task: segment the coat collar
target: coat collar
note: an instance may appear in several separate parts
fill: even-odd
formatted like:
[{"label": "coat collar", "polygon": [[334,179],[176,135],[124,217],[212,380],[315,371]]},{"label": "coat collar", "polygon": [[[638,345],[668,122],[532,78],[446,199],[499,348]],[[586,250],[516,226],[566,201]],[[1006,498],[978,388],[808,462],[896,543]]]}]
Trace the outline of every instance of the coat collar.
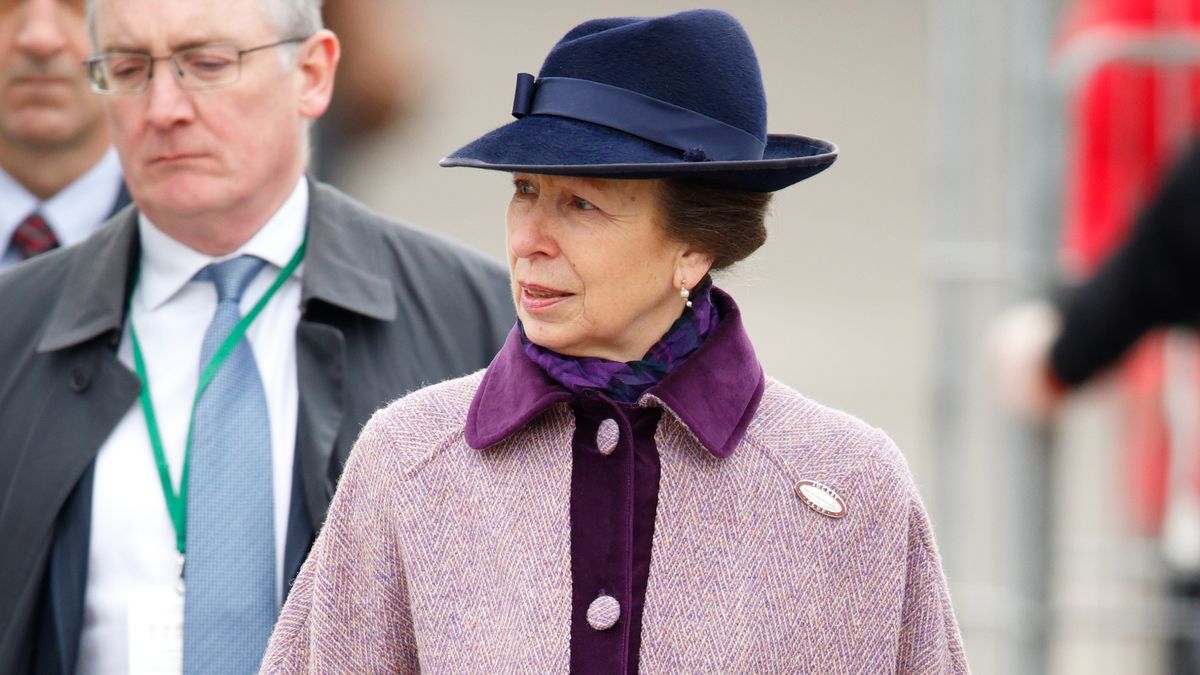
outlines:
[{"label": "coat collar", "polygon": [[[740,312],[730,296],[714,287],[711,296],[721,316],[720,324],[692,356],[641,397],[639,406],[656,401],[678,418],[710,453],[719,458],[731,456],[758,407],[765,384],[765,377],[741,321]],[[524,427],[553,405],[570,401],[572,396],[526,356],[521,344],[518,329],[514,327],[501,350],[488,368],[470,405],[465,427],[466,442],[473,448],[482,449],[493,446]]]},{"label": "coat collar", "polygon": [[[308,218],[308,238],[302,283],[302,307],[316,299],[380,321],[392,321],[397,315],[396,301],[386,266],[386,246],[377,233],[348,216],[352,201],[335,190],[310,179],[310,196]],[[120,334],[123,327],[132,276],[133,264],[140,252],[136,209],[126,209],[118,214],[83,243],[46,255],[72,255],[63,288],[89,291],[61,293],[37,348],[39,352],[50,352],[77,345],[106,333]]]},{"label": "coat collar", "polygon": [[133,271],[132,260],[136,259],[138,249],[137,216],[135,209],[126,209],[109,221],[83,243],[46,254],[46,256],[70,256],[64,286],[67,291],[60,293],[37,349],[39,353],[51,352],[82,343],[106,333],[117,336],[122,328]]},{"label": "coat collar", "polygon": [[381,238],[378,227],[370,227],[350,215],[368,210],[332,187],[310,180],[310,198],[308,240],[304,270],[301,303],[305,308],[311,300],[319,300],[380,321],[394,321],[398,312],[396,294],[390,278],[394,273],[387,265],[388,243]]}]

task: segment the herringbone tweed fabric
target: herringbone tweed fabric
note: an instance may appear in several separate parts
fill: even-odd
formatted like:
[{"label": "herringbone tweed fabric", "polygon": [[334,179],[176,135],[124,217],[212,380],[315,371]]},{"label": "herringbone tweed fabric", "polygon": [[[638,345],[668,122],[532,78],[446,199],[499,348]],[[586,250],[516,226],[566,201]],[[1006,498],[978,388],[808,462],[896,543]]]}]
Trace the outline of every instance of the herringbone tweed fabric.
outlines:
[{"label": "herringbone tweed fabric", "polygon": [[[961,673],[968,667],[928,521],[903,457],[886,435],[847,415],[819,406],[769,377],[761,405],[736,453],[723,461],[708,453],[669,410],[663,415],[656,437],[663,467],[646,604],[639,667],[645,673]],[[480,373],[420,390],[377,413],[362,433],[344,473],[325,526],[288,599],[262,667],[266,673],[548,673],[568,671],[571,602],[569,496],[573,418],[568,406],[559,404],[498,445],[483,451],[470,449],[463,437],[464,422]],[[811,511],[797,496],[793,486],[802,479],[816,479],[837,491],[847,503],[847,516],[839,521]]]}]

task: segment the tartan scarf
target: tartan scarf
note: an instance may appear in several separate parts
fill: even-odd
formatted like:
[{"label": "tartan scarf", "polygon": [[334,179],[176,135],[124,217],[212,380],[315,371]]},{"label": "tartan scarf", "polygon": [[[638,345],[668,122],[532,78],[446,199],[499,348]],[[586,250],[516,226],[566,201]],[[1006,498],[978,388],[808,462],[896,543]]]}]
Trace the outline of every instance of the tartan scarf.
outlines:
[{"label": "tartan scarf", "polygon": [[586,389],[597,389],[617,402],[634,403],[648,389],[662,381],[671,370],[680,364],[696,351],[719,322],[719,317],[710,297],[711,281],[705,280],[692,291],[691,299],[693,306],[685,309],[667,332],[640,360],[623,363],[599,358],[566,356],[536,345],[528,339],[519,320],[518,326],[524,352],[532,361],[540,366],[557,382],[574,394]]}]

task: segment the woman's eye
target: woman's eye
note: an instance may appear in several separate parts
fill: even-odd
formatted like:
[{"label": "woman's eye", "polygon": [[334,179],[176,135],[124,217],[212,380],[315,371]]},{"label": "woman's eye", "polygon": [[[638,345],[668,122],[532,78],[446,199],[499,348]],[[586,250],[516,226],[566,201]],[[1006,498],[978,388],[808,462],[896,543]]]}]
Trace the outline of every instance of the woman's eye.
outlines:
[{"label": "woman's eye", "polygon": [[531,195],[536,193],[533,186],[529,181],[519,180],[518,181],[514,181],[515,193],[519,195]]},{"label": "woman's eye", "polygon": [[592,210],[596,208],[592,203],[588,201],[581,198],[574,198],[573,203],[576,209],[583,210]]}]

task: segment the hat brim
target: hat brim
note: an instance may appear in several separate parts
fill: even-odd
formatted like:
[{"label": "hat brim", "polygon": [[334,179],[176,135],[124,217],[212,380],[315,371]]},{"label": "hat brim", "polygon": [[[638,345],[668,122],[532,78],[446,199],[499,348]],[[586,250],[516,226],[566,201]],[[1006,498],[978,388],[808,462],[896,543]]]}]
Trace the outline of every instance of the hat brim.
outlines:
[{"label": "hat brim", "polygon": [[838,155],[837,147],[828,141],[796,135],[770,135],[762,160],[730,161],[685,161],[678,150],[638,138],[614,129],[572,119],[547,116],[527,116],[492,131],[440,161],[442,167],[466,167],[511,172],[627,179],[692,178],[731,188],[757,192],[773,192],[813,176],[832,165]]}]

